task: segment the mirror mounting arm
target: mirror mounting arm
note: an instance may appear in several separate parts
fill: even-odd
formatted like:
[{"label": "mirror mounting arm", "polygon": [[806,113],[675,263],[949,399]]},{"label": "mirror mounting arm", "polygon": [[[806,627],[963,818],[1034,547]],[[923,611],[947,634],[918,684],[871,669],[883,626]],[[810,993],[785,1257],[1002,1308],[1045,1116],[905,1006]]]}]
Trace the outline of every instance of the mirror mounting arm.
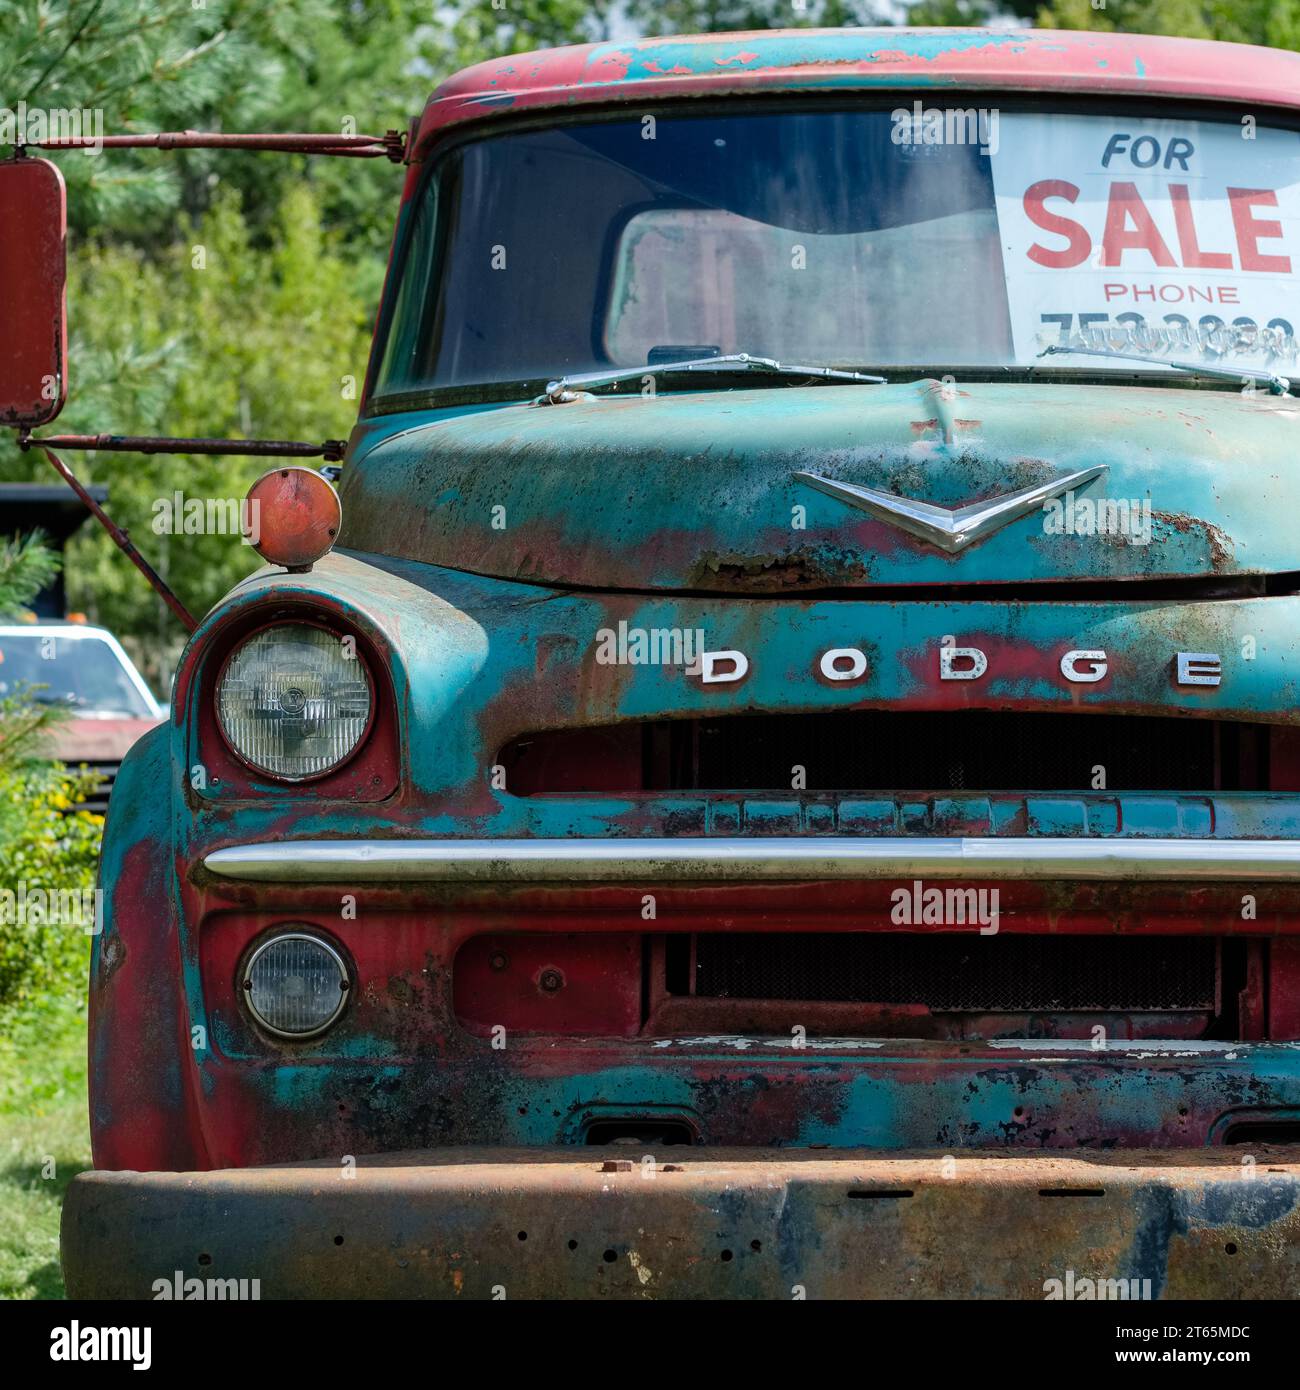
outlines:
[{"label": "mirror mounting arm", "polygon": [[[224,133],[193,131],[82,137],[58,137],[25,143],[28,147],[49,150],[82,148],[241,149],[361,158],[383,157],[394,163],[405,163],[407,158],[408,134],[391,128],[382,136],[309,133]],[[21,157],[22,146],[17,146],[16,157]]]},{"label": "mirror mounting arm", "polygon": [[169,586],[135,547],[126,531],[117,526],[62,460],[49,447],[42,450],[54,468],[106,530],[115,543],[144,576],[189,633],[193,632],[198,624]]},{"label": "mirror mounting arm", "polygon": [[153,454],[168,453],[314,458],[319,457],[335,462],[342,459],[346,446],[345,440],[327,440],[319,444],[295,441],[247,440],[147,436],[73,435],[34,436],[24,427],[17,432],[20,451],[41,450],[58,473],[108,533],[113,541],[140,571],[189,633],[195,630],[197,622],[166,583],[134,545],[126,531],[117,526],[57,454],[54,448]]},{"label": "mirror mounting arm", "polygon": [[305,458],[320,457],[333,463],[342,460],[346,446],[346,440],[330,439],[319,444],[297,441],[269,440],[247,440],[194,437],[126,436],[105,434],[93,435],[55,435],[36,437],[24,429],[19,432],[18,444],[20,449],[57,447],[64,449],[152,454],[174,454]]}]

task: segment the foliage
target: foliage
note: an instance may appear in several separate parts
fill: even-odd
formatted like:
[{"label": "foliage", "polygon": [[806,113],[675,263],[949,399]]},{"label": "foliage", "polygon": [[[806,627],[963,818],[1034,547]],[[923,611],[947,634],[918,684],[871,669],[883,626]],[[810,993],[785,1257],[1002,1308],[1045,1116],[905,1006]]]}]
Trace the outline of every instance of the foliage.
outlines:
[{"label": "foliage", "polygon": [[[58,1254],[59,1208],[69,1180],[91,1162],[86,1101],[85,991],[91,938],[80,925],[41,920],[42,914],[18,911],[18,894],[36,888],[77,894],[78,905],[89,905],[81,895],[93,887],[102,819],[72,808],[98,778],[71,773],[42,757],[44,736],[57,715],[53,706],[33,704],[19,693],[0,698],[0,1299],[63,1296]],[[58,558],[33,535],[0,544],[0,620],[13,618],[58,571]]]},{"label": "foliage", "polygon": [[[0,786],[4,777],[39,762],[47,734],[63,712],[52,705],[39,704],[28,698],[22,689],[0,696]],[[35,595],[59,570],[59,557],[46,547],[39,531],[0,545],[0,621],[12,621]],[[4,826],[4,816],[0,811],[0,833]]]},{"label": "foliage", "polygon": [[[0,1034],[18,1015],[49,997],[78,998],[84,990],[89,937],[77,925],[46,920],[48,913],[24,910],[31,890],[79,894],[93,887],[102,818],[73,808],[92,788],[98,777],[71,773],[44,757],[46,735],[61,714],[52,706],[35,703],[21,690],[0,697]],[[0,546],[0,619],[13,616],[58,569],[56,558],[35,535]]]},{"label": "foliage", "polygon": [[1091,0],[1053,0],[1037,12],[1039,25],[1063,28],[1109,30],[1245,42],[1294,49],[1300,46],[1300,0],[1164,0],[1109,0],[1100,8],[1094,8]]},{"label": "foliage", "polygon": [[446,21],[433,36],[430,46],[434,70],[445,75],[490,57],[609,37],[610,24],[617,7],[613,0],[502,0],[499,5],[486,1],[449,5],[439,13]]},{"label": "foliage", "polygon": [[1178,36],[1259,44],[1288,49],[1300,49],[1300,0],[1045,0],[927,0],[911,5],[907,22],[930,25],[979,25],[1016,20],[1046,28],[1083,29]]},{"label": "foliage", "polygon": [[1042,27],[1107,30],[1218,39],[1300,49],[1300,0],[1045,0],[916,0],[903,11],[880,0],[628,0],[627,13],[646,32],[660,34],[727,31],[784,27],[885,25],[898,22],[924,26],[1036,25]]},{"label": "foliage", "polygon": [[11,621],[56,574],[59,567],[58,557],[45,546],[39,531],[0,543],[0,621]]},{"label": "foliage", "polygon": [[[98,776],[68,772],[56,764],[33,762],[0,768],[0,1035],[19,1017],[51,998],[78,998],[84,994],[94,916],[92,891],[103,818],[88,812],[71,809],[93,788]],[[65,910],[69,902],[86,911],[79,919]],[[64,895],[62,908],[49,894]]]},{"label": "foliage", "polygon": [[[354,131],[401,129],[427,93],[433,61],[431,7],[420,0],[279,0],[0,0],[0,90],[11,105],[102,111],[106,133],[180,129]],[[69,182],[72,228],[157,248],[173,241],[182,215],[198,216],[222,188],[235,187],[259,235],[271,223],[286,184],[312,179],[330,218],[381,252],[387,237],[393,169],[383,161],[310,161],[304,157],[195,151],[178,154],[127,151],[95,156],[69,152],[56,156]]]},{"label": "foliage", "polygon": [[60,1209],[67,1186],[76,1173],[91,1166],[86,1085],[87,1054],[83,1002],[55,997],[43,1001],[0,1031],[0,1299],[61,1298],[64,1294],[59,1258]]},{"label": "foliage", "polygon": [[657,35],[709,32],[737,32],[757,29],[888,25],[899,10],[884,0],[629,0],[626,11],[643,32]]}]

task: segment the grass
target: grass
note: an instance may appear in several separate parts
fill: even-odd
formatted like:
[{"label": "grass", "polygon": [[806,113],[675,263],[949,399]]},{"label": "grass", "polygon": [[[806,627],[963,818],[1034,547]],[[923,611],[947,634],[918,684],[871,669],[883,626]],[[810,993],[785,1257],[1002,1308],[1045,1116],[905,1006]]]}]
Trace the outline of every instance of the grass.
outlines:
[{"label": "grass", "polygon": [[58,1299],[65,1296],[59,1258],[59,1219],[64,1194],[71,1178],[91,1164],[86,1089],[86,1019],[81,1001],[55,1000],[33,1011],[4,1019],[0,1040],[0,1299]]}]

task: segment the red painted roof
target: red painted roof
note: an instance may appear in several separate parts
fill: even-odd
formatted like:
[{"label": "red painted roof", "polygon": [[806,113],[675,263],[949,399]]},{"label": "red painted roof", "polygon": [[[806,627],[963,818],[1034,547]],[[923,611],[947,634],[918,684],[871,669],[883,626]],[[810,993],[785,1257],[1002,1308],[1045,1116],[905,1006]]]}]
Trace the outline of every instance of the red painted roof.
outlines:
[{"label": "red painted roof", "polygon": [[636,103],[668,97],[756,91],[895,88],[988,89],[1189,97],[1238,104],[1244,114],[1266,107],[1300,108],[1300,53],[1200,40],[1087,31],[858,28],[829,30],[796,29],[638,40],[557,48],[486,61],[453,75],[431,96],[421,124],[421,138],[450,125],[514,111],[600,103]]}]

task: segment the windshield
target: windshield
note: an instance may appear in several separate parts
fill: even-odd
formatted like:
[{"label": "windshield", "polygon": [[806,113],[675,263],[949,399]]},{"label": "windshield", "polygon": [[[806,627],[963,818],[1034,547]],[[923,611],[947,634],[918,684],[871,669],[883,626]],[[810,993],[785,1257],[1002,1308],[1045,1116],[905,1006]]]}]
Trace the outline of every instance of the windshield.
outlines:
[{"label": "windshield", "polygon": [[[1295,367],[1294,325],[1300,322],[1300,134],[1254,121],[921,106],[888,109],[744,111],[723,115],[649,115],[495,136],[454,148],[440,161],[419,198],[377,381],[376,396],[436,387],[556,378],[563,374],[738,352],[827,367],[1030,366],[1047,345],[1092,346],[1281,372]],[[1132,375],[1133,363],[1052,356],[1044,364]]]},{"label": "windshield", "polygon": [[0,634],[0,697],[15,695],[24,686],[36,701],[72,706],[79,715],[94,715],[128,718],[156,718],[156,712],[145,700],[116,652],[106,641],[92,637],[70,638],[38,633]]}]

